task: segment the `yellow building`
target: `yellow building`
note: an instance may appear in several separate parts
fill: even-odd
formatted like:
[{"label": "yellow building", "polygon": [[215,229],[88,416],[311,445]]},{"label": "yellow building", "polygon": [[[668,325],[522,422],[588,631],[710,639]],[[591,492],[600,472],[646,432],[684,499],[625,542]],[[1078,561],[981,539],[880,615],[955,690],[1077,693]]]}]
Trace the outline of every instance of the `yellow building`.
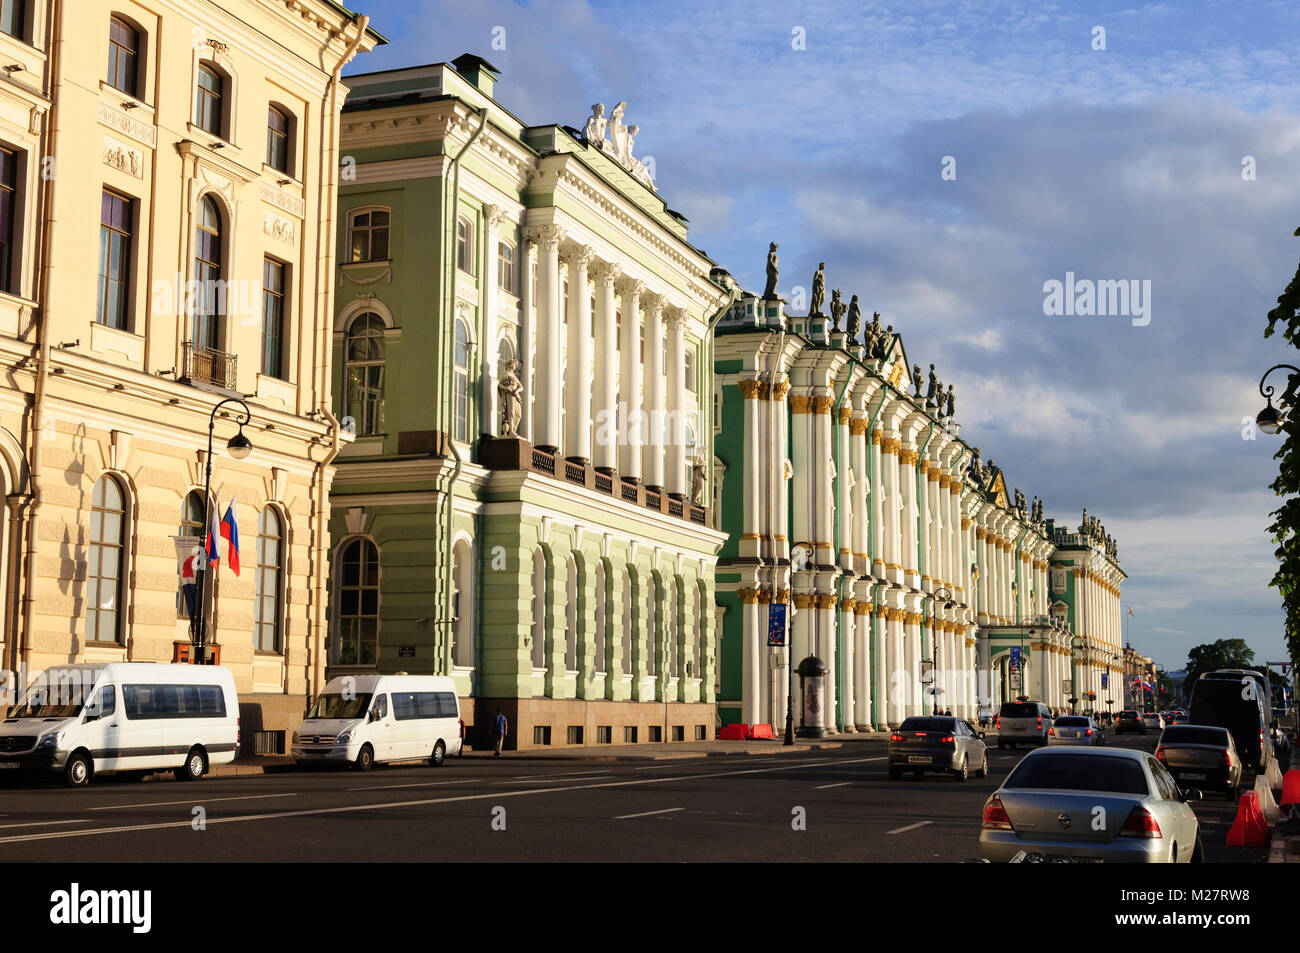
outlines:
[{"label": "yellow building", "polygon": [[0,0],[0,362],[0,484],[9,510],[0,530],[0,661],[26,678],[50,664],[80,661],[171,661],[191,637],[179,592],[175,535],[199,533],[209,419],[222,399],[243,396],[252,417],[243,430],[255,449],[238,463],[225,453],[240,405],[227,404],[216,418],[212,502],[221,515],[234,496],[241,540],[241,575],[224,563],[215,575],[208,638],[238,680],[244,737],[272,751],[292,727],[322,676],[330,462],[344,439],[328,398],[339,114],[347,91],[339,72],[354,56],[383,41],[362,18],[326,0]]}]

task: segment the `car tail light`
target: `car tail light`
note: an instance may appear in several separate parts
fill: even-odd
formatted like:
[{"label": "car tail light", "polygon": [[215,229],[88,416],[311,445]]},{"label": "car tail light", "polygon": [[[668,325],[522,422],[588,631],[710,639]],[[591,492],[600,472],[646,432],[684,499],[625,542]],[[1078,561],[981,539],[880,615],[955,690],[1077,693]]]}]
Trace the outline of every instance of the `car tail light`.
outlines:
[{"label": "car tail light", "polygon": [[1037,720],[1037,729],[1041,729],[1043,725],[1041,715]]},{"label": "car tail light", "polygon": [[992,830],[1014,830],[1009,818],[999,798],[995,794],[985,805],[982,818],[982,828]]},{"label": "car tail light", "polygon": [[236,723],[237,730],[236,733],[236,750],[238,751],[241,746],[241,719],[237,716]]},{"label": "car tail light", "polygon": [[995,717],[995,728],[1000,730],[1000,714]]},{"label": "car tail light", "polygon": [[926,737],[927,733],[922,731],[913,732],[915,737]]},{"label": "car tail light", "polygon": [[1086,736],[1092,736],[1094,732],[1093,733],[1093,729],[1090,728],[1085,731]]},{"label": "car tail light", "polygon": [[1049,736],[1055,736],[1054,728],[1049,728],[1048,733]]},{"label": "car tail light", "polygon": [[955,741],[955,737],[951,735],[947,735],[942,737],[939,739],[941,743],[950,743]]},{"label": "car tail light", "polygon": [[890,741],[893,742],[901,742],[904,740],[902,735],[897,733],[891,734]]},{"label": "car tail light", "polygon": [[1225,749],[1223,753],[1221,764],[1222,767],[1227,768],[1231,768],[1231,758],[1229,752]]},{"label": "car tail light", "polygon": [[1163,763],[1167,762],[1164,745],[1161,745],[1157,747],[1155,754],[1156,759]]},{"label": "car tail light", "polygon": [[1154,816],[1142,805],[1137,805],[1129,816],[1118,836],[1124,836],[1150,838],[1162,838],[1162,833]]}]

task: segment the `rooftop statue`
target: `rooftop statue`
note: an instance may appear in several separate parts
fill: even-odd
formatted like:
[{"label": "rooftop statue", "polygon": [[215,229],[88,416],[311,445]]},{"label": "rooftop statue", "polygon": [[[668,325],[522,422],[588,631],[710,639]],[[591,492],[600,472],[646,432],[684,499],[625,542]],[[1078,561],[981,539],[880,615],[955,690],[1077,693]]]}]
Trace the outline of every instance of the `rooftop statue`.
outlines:
[{"label": "rooftop statue", "polygon": [[847,327],[849,339],[854,340],[858,335],[861,323],[861,316],[860,307],[858,301],[858,295],[854,294],[851,299],[848,310],[848,323]]},{"label": "rooftop statue", "polygon": [[920,391],[923,378],[919,363],[914,363],[912,370],[912,382],[915,390],[914,397],[918,398],[921,396]]},{"label": "rooftop statue", "polygon": [[[809,316],[820,316],[822,306],[825,300],[825,278],[824,274],[825,262],[821,262],[818,267],[813,277]],[[832,314],[834,320],[833,327],[834,332],[839,330],[839,317]]]},{"label": "rooftop statue", "polygon": [[927,406],[932,406],[935,399],[939,384],[935,368],[935,363],[930,363],[929,384],[926,393]]},{"label": "rooftop statue", "polygon": [[766,286],[762,297],[765,301],[775,299],[778,279],[779,263],[777,252],[779,245],[775,242],[770,242],[766,266]]},{"label": "rooftop statue", "polygon": [[830,307],[831,312],[834,322],[834,324],[837,328],[840,320],[846,311],[848,306],[843,303],[839,289],[833,289]]},{"label": "rooftop statue", "polygon": [[955,416],[955,399],[953,385],[949,384],[947,390],[946,405],[946,416],[951,418]]}]

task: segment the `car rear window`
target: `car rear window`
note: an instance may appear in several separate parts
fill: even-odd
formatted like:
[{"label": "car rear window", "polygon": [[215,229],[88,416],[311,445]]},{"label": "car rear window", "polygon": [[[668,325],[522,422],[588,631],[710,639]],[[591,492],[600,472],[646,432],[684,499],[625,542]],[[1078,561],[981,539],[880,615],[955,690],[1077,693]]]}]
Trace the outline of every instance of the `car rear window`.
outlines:
[{"label": "car rear window", "polygon": [[1124,719],[1133,719],[1138,717],[1138,713],[1133,710],[1124,710],[1119,713],[1118,717]]},{"label": "car rear window", "polygon": [[1087,727],[1089,723],[1088,719],[1084,717],[1072,716],[1063,716],[1055,720],[1056,727]]},{"label": "car rear window", "polygon": [[1036,704],[1008,702],[1002,705],[1000,712],[1001,718],[1036,718],[1039,713]]},{"label": "car rear window", "polygon": [[1148,791],[1146,778],[1139,763],[1127,757],[1056,753],[1045,753],[1024,758],[1004,783],[1005,788],[1036,789],[1061,789],[1146,795]]},{"label": "car rear window", "polygon": [[901,731],[953,731],[955,719],[939,717],[911,717],[904,720],[899,729]]},{"label": "car rear window", "polygon": [[1175,725],[1166,729],[1161,738],[1161,743],[1166,745],[1187,744],[1221,745],[1226,747],[1228,743],[1228,733],[1226,729],[1210,727],[1189,725]]}]

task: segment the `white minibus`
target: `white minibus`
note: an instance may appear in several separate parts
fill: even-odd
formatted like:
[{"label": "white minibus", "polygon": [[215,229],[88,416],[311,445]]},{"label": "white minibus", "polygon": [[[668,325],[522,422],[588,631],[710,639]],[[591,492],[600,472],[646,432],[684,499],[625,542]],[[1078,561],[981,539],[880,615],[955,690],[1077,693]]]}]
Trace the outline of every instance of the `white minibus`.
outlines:
[{"label": "white minibus", "polygon": [[85,786],[98,771],[119,771],[138,779],[154,771],[172,770],[178,780],[197,780],[213,765],[234,761],[240,742],[239,707],[232,672],[220,666],[142,663],[96,663],[52,667],[39,673],[0,726],[0,778],[28,771],[61,772],[69,786]]},{"label": "white minibus", "polygon": [[291,753],[300,766],[315,764],[349,764],[366,771],[377,762],[422,760],[439,767],[447,755],[460,753],[462,743],[458,700],[451,677],[414,675],[344,675],[330,680],[292,737]]}]

